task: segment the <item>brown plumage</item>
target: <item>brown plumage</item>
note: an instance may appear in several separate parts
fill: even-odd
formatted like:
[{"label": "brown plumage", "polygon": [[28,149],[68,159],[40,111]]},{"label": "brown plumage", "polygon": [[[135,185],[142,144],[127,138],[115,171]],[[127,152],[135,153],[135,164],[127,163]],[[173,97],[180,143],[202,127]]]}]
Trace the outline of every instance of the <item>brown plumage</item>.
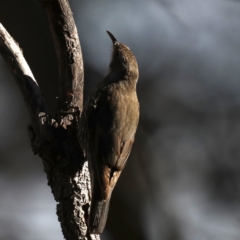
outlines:
[{"label": "brown plumage", "polygon": [[136,92],[136,85],[138,78],[138,67],[136,59],[134,55],[126,45],[119,43],[111,33],[107,32],[112,40],[113,44],[113,51],[108,73],[104,78],[97,86],[85,104],[82,114],[80,128],[80,141],[89,161],[89,166],[92,185],[92,197],[90,214],[89,219],[89,229],[91,233],[101,233],[104,229],[108,213],[109,203],[113,189],[121,173],[125,166],[131,150],[134,140],[139,118],[139,105]]}]

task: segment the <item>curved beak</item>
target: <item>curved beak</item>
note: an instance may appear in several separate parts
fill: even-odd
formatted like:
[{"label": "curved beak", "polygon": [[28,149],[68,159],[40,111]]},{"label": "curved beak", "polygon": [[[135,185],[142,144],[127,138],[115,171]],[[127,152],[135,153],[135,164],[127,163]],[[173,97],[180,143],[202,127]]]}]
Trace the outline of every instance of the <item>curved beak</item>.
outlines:
[{"label": "curved beak", "polygon": [[118,43],[118,42],[111,32],[107,31],[106,31],[110,37],[113,43],[114,46],[116,43]]}]

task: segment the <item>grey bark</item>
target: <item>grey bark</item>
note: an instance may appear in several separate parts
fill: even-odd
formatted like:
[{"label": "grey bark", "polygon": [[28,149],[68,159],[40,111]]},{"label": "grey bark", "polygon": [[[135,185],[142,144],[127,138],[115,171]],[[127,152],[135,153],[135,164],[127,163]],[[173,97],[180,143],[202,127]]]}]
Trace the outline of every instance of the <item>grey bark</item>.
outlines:
[{"label": "grey bark", "polygon": [[83,63],[80,43],[77,31],[68,0],[42,0],[41,2],[47,14],[59,63],[59,96],[57,113],[54,118],[49,115],[47,109],[45,102],[40,89],[27,63],[19,46],[0,23],[0,52],[8,65],[18,85],[27,105],[31,119],[31,124],[28,128],[33,151],[42,158],[44,167],[50,187],[57,203],[57,213],[64,237],[68,240],[91,239],[100,239],[99,235],[90,235],[88,231],[87,223],[91,194],[90,179],[88,169],[88,165],[77,139],[77,126],[80,119],[80,114],[83,104]]}]

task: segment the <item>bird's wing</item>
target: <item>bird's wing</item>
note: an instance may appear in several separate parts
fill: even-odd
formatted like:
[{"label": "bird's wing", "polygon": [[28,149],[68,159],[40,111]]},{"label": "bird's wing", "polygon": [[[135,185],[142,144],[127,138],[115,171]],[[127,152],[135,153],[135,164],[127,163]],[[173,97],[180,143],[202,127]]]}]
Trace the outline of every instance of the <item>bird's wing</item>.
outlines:
[{"label": "bird's wing", "polygon": [[89,166],[92,181],[94,182],[93,185],[98,184],[101,190],[101,197],[106,200],[110,198],[113,189],[122,171],[125,166],[131,150],[134,138],[126,140],[121,139],[112,129],[112,119],[111,110],[105,98],[104,90],[99,92],[97,88],[86,103],[82,116],[83,133],[82,134],[85,147],[88,157],[90,161]]},{"label": "bird's wing", "polygon": [[[107,146],[108,150],[108,154],[105,158],[106,163],[113,168],[118,171],[123,170],[123,169],[130,154],[134,139],[131,139],[124,141],[118,136],[113,132],[111,133],[109,133],[108,136],[110,144],[111,145]],[[110,148],[111,146],[111,150]]]},{"label": "bird's wing", "polygon": [[94,139],[94,145],[95,145],[93,150],[95,155],[92,160],[93,160],[94,176],[95,180],[97,178],[100,186],[102,190],[102,194],[103,198],[107,200],[111,195],[113,189],[122,171],[125,166],[131,150],[132,146],[134,140],[132,139],[126,141],[122,141],[115,133],[106,133],[98,126],[97,132],[95,131],[96,135]]}]

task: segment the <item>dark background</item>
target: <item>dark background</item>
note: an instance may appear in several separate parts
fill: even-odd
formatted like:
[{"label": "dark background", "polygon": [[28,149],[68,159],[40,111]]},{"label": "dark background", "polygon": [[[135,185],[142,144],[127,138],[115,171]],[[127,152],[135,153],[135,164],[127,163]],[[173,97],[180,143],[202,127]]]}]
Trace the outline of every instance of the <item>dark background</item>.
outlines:
[{"label": "dark background", "polygon": [[[111,42],[105,31],[110,30],[119,41],[128,45],[135,54],[139,62],[140,77],[138,85],[138,94],[141,107],[141,118],[133,150],[128,163],[113,194],[108,221],[102,240],[136,240],[240,240],[240,232],[240,95],[240,1],[235,0],[135,0],[129,1],[91,0],[70,0],[81,42],[85,67],[85,96],[87,96],[96,84],[107,72],[111,51]],[[63,239],[55,211],[55,202],[48,186],[40,158],[32,153],[27,133],[29,115],[19,90],[2,58],[0,59],[0,240],[59,240]],[[0,0],[0,21],[20,45],[53,114],[56,104],[58,72],[56,58],[50,32],[44,11],[37,0]]]}]

